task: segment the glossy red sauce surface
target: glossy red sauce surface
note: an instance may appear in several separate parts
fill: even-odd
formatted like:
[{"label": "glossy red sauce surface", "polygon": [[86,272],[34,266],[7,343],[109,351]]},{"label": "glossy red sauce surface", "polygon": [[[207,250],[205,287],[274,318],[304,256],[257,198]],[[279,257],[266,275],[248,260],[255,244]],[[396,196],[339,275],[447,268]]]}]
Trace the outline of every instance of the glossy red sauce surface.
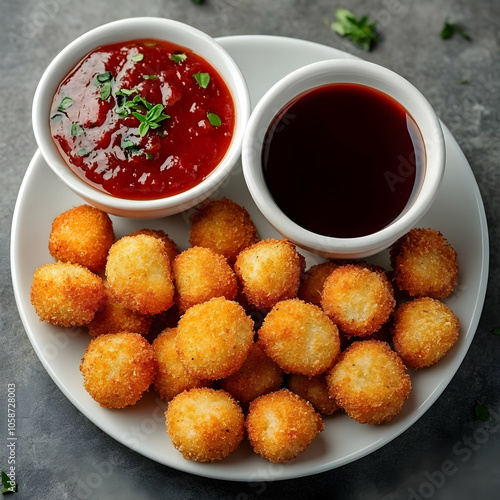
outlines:
[{"label": "glossy red sauce surface", "polygon": [[[94,187],[118,197],[132,199],[155,199],[181,193],[196,185],[209,175],[224,156],[232,139],[235,116],[233,100],[225,82],[210,64],[193,52],[168,42],[153,40],[135,40],[99,47],[85,56],[61,83],[53,99],[50,122],[52,137],[61,155],[72,170]],[[170,116],[156,122],[141,136],[139,127],[142,123],[132,112],[145,116],[148,110],[144,101],[151,107],[160,104],[164,115]],[[194,75],[201,74],[209,74],[209,83],[205,75],[201,86]],[[144,98],[134,106],[126,107],[137,96]],[[128,95],[120,95],[124,90]]]},{"label": "glossy red sauce surface", "polygon": [[354,84],[332,84],[319,87],[306,92],[288,104],[277,114],[267,130],[262,155],[262,167],[265,180],[274,199],[285,214],[300,226],[321,235],[343,238],[358,237],[374,233],[388,225],[404,210],[415,186],[417,169],[425,169],[425,151],[418,127],[403,106],[386,94],[365,86]]}]

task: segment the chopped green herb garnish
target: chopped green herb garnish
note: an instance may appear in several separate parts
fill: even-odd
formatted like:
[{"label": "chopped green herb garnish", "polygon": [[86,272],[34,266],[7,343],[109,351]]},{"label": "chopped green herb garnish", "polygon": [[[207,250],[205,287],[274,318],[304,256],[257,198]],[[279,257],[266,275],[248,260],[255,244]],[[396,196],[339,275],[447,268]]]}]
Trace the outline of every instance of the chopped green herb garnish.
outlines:
[{"label": "chopped green herb garnish", "polygon": [[78,156],[86,156],[90,153],[87,149],[83,148],[82,148],[78,150],[77,153]]},{"label": "chopped green herb garnish", "polygon": [[207,115],[209,121],[213,126],[217,127],[221,125],[222,123],[221,119],[220,118],[217,114],[212,112],[208,112]]},{"label": "chopped green herb garnish", "polygon": [[157,104],[151,108],[147,111],[146,116],[136,112],[131,113],[141,122],[139,128],[139,134],[142,136],[146,135],[146,134],[150,128],[153,129],[160,127],[160,122],[171,117],[164,112],[163,105]]},{"label": "chopped green herb garnish", "polygon": [[116,92],[116,96],[122,95],[127,97],[135,93],[138,93],[138,91],[136,88],[132,89],[124,89],[122,88]]},{"label": "chopped green herb garnish", "polygon": [[209,73],[202,73],[200,72],[193,75],[193,76],[197,82],[200,87],[206,89],[210,81],[210,77]]},{"label": "chopped green herb garnish", "polygon": [[62,120],[63,116],[63,115],[58,113],[56,114],[55,114],[50,118],[54,123],[58,123]]},{"label": "chopped green herb garnish", "polygon": [[192,0],[192,3],[199,5],[203,4],[204,2],[204,0]]},{"label": "chopped green herb garnish", "polygon": [[460,83],[463,84],[467,84],[470,82],[465,78],[461,78]]},{"label": "chopped green herb garnish", "polygon": [[143,75],[143,78],[147,80],[154,80],[158,78],[158,76],[156,75]]},{"label": "chopped green herb garnish", "polygon": [[112,81],[108,81],[104,83],[100,91],[100,95],[102,100],[105,100],[110,96],[112,88],[113,83]]},{"label": "chopped green herb garnish", "polygon": [[176,53],[171,56],[171,60],[175,62],[176,63],[180,63],[187,59],[187,55],[184,53]]},{"label": "chopped green herb garnish", "polygon": [[368,16],[364,16],[359,19],[351,12],[343,7],[336,10],[336,21],[331,24],[331,29],[340,35],[347,38],[367,51],[372,49],[378,38],[376,31],[376,22],[368,23]]},{"label": "chopped green herb garnish", "polygon": [[490,417],[490,413],[488,408],[483,404],[478,401],[476,404],[474,411],[477,418],[483,422],[487,421]]},{"label": "chopped green herb garnish", "polygon": [[112,80],[112,76],[110,72],[103,72],[105,73],[98,74],[95,79],[94,81],[94,85],[97,86],[98,86],[104,83]]},{"label": "chopped green herb garnish", "polygon": [[84,131],[83,127],[76,123],[72,123],[71,130],[71,136],[73,137],[77,137],[81,135]]},{"label": "chopped green herb garnish", "polygon": [[68,97],[64,97],[59,105],[57,109],[61,111],[65,111],[66,110],[74,104],[75,102],[72,98]]},{"label": "chopped green herb garnish", "polygon": [[140,53],[136,53],[138,54],[134,54],[131,58],[132,61],[137,62],[142,61],[144,57],[144,54]]},{"label": "chopped green herb garnish", "polygon": [[146,153],[146,159],[150,160],[154,159],[154,155],[150,153]]},{"label": "chopped green herb garnish", "polygon": [[110,96],[112,88],[114,81],[112,74],[109,72],[105,72],[97,75],[94,81],[94,86],[101,86],[100,95],[102,100],[106,100]]},{"label": "chopped green herb garnish", "polygon": [[460,25],[454,23],[450,23],[446,20],[441,31],[440,35],[442,39],[447,39],[451,38],[455,34],[461,35],[465,40],[471,41],[471,37],[467,33]]},{"label": "chopped green herb garnish", "polygon": [[2,494],[5,494],[17,492],[17,484],[16,482],[11,480],[7,474],[3,471],[1,471],[1,480],[2,486],[1,490],[0,490]]},{"label": "chopped green herb garnish", "polygon": [[494,329],[493,327],[492,333],[495,335],[500,335],[500,327],[495,327]]},{"label": "chopped green herb garnish", "polygon": [[140,152],[141,148],[138,144],[135,143],[131,140],[122,140],[121,145],[125,152],[125,154],[127,158],[133,154],[136,154]]}]

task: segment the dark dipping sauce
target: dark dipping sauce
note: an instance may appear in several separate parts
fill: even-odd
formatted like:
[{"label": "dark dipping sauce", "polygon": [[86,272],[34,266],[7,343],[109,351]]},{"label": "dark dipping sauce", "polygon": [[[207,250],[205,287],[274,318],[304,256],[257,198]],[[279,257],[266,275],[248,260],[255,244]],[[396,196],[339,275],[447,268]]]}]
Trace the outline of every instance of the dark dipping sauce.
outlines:
[{"label": "dark dipping sauce", "polygon": [[419,129],[405,108],[387,94],[363,85],[338,83],[321,86],[305,92],[286,105],[274,118],[266,133],[261,161],[265,180],[276,203],[290,219],[307,230],[330,237],[349,238],[369,235],[389,225],[404,210],[419,177],[417,171],[425,168],[425,151]]},{"label": "dark dipping sauce", "polygon": [[[208,62],[188,49],[168,42],[156,40],[132,40],[132,41],[102,46],[87,54],[61,82],[53,99],[50,122],[52,137],[61,155],[72,170],[89,184],[116,197],[143,200],[167,197],[183,192],[198,184],[210,174],[223,158],[232,140],[235,116],[234,105],[230,92],[222,78]],[[148,112],[157,105],[156,111],[151,113],[149,119],[150,125],[140,127]],[[142,115],[143,121],[132,113]]]}]

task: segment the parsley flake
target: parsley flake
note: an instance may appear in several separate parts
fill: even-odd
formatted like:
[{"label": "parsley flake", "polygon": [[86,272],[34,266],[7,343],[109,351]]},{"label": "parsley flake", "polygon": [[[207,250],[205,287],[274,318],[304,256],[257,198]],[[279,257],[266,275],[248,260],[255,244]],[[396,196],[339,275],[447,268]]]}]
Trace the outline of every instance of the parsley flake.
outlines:
[{"label": "parsley flake", "polygon": [[457,34],[461,36],[468,41],[472,40],[466,31],[459,25],[454,23],[450,23],[446,20],[441,31],[440,35],[442,39],[450,39],[453,35]]},{"label": "parsley flake", "polygon": [[359,19],[351,12],[343,7],[336,10],[336,21],[331,24],[331,29],[340,35],[347,38],[367,51],[372,49],[378,38],[376,31],[376,22],[368,23],[368,16],[364,16]]},{"label": "parsley flake", "polygon": [[171,60],[176,63],[180,63],[186,60],[187,56],[185,53],[176,53],[171,55]]},{"label": "parsley flake", "polygon": [[193,74],[193,76],[200,87],[204,89],[208,87],[210,81],[210,77],[209,73],[205,73],[199,72],[200,73]]},{"label": "parsley flake", "polygon": [[153,129],[160,127],[160,122],[171,117],[164,112],[164,108],[162,104],[157,104],[149,109],[145,115],[135,112],[131,113],[141,122],[139,128],[139,133],[141,137],[146,135],[150,128]]},{"label": "parsley flake", "polygon": [[143,78],[147,80],[154,80],[158,78],[158,76],[156,75],[143,75]]},{"label": "parsley flake", "polygon": [[59,105],[57,109],[60,111],[65,111],[75,103],[74,99],[73,99],[69,97],[64,97]]},{"label": "parsley flake", "polygon": [[137,62],[142,61],[144,57],[144,54],[140,53],[136,53],[138,54],[134,54],[131,58],[132,61]]},{"label": "parsley flake", "polygon": [[84,131],[83,127],[76,123],[72,123],[71,129],[71,133],[70,131],[72,137],[79,137]]},{"label": "parsley flake", "polygon": [[77,153],[78,156],[82,156],[83,157],[89,155],[87,154],[91,154],[89,153],[91,152],[84,148],[82,148],[78,150]]},{"label": "parsley flake", "polygon": [[5,494],[17,492],[17,484],[16,482],[11,480],[7,474],[3,471],[1,471],[1,490],[0,490],[2,494]]},{"label": "parsley flake", "polygon": [[492,333],[495,335],[500,335],[500,326],[498,327],[493,328]]},{"label": "parsley flake", "polygon": [[207,117],[211,125],[216,126],[214,127],[219,127],[222,123],[221,119],[217,114],[212,112],[208,112],[207,115]]}]

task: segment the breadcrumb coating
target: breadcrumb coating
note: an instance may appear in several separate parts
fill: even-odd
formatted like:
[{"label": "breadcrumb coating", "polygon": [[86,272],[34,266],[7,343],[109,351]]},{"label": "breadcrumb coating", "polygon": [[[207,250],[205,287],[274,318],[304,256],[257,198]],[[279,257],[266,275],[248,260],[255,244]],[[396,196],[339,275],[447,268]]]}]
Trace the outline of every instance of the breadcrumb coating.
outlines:
[{"label": "breadcrumb coating", "polygon": [[167,254],[171,263],[179,253],[178,247],[174,240],[171,239],[163,230],[143,228],[143,229],[134,232],[129,234],[128,236],[134,236],[140,234],[148,235],[155,237],[159,239],[164,243]]},{"label": "breadcrumb coating", "polygon": [[165,414],[167,432],[173,445],[182,455],[185,459],[201,462],[213,462],[221,460],[235,451],[243,440],[245,427],[243,412],[235,400],[226,391],[207,388],[194,388],[179,394],[169,403]]},{"label": "breadcrumb coating", "polygon": [[311,266],[302,276],[297,296],[300,299],[318,306],[321,306],[321,296],[325,281],[332,271],[337,268],[340,264],[330,261]]},{"label": "breadcrumb coating", "polygon": [[115,239],[112,221],[107,213],[89,205],[82,205],[73,207],[57,216],[53,221],[49,239],[49,253],[57,260],[81,265],[96,273],[102,272],[105,267],[108,252]]},{"label": "breadcrumb coating", "polygon": [[140,334],[127,332],[111,334],[106,334],[93,338],[86,350],[80,366],[80,370],[84,378],[84,387],[91,397],[103,407],[108,408],[121,408],[135,404],[148,389],[153,381],[156,369],[152,346]]},{"label": "breadcrumb coating", "polygon": [[325,374],[318,375],[311,377],[305,375],[295,374],[288,374],[286,377],[286,384],[287,388],[305,400],[310,402],[316,411],[322,415],[330,415],[337,411],[339,408],[335,401],[330,397]]},{"label": "breadcrumb coating", "polygon": [[390,254],[391,264],[394,270],[394,281],[400,290],[407,292],[412,297],[427,296],[438,299],[449,297],[457,283],[458,270],[457,253],[444,236],[438,230],[419,228],[415,228],[402,237],[391,247]]},{"label": "breadcrumb coating", "polygon": [[310,403],[287,389],[283,389],[258,397],[250,403],[249,410],[246,421],[247,435],[254,451],[271,462],[284,463],[291,461],[304,451],[324,428],[323,422]]},{"label": "breadcrumb coating", "polygon": [[444,357],[458,340],[460,324],[458,318],[449,307],[436,299],[428,297],[421,297],[400,305],[396,311],[393,329],[394,348],[406,364],[416,369],[427,367],[434,364]]},{"label": "breadcrumb coating", "polygon": [[387,343],[375,340],[356,341],[342,353],[338,361],[327,375],[327,382],[330,395],[340,407],[344,409],[348,415],[359,423],[372,424],[381,424],[392,420],[401,410],[411,391],[411,382],[405,366],[398,355],[393,351]]},{"label": "breadcrumb coating", "polygon": [[36,269],[33,278],[30,294],[31,302],[40,320],[62,327],[81,326],[88,324],[105,301],[105,287],[100,277],[94,274],[87,268],[78,264],[58,262],[50,264],[45,264]]}]

